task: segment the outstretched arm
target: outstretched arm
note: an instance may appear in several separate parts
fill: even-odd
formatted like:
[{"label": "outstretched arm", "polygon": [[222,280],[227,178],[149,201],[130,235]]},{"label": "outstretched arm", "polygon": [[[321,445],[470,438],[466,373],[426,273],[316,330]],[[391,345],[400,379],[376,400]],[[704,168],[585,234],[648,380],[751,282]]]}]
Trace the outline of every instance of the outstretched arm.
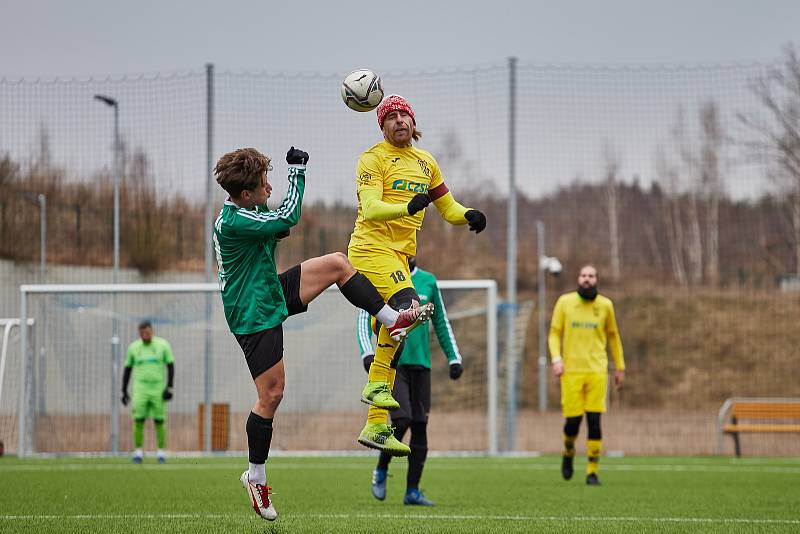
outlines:
[{"label": "outstretched arm", "polygon": [[365,188],[359,192],[359,198],[363,215],[366,220],[373,220],[382,221],[395,219],[409,215],[409,208],[408,204],[386,202],[382,200],[382,189],[378,190],[373,188]]},{"label": "outstretched arm", "polygon": [[308,159],[308,153],[293,147],[287,152],[286,160],[289,165],[288,176],[289,185],[284,200],[276,210],[269,210],[264,206],[259,206],[254,209],[239,208],[236,213],[233,232],[244,237],[260,239],[269,236],[285,237],[291,227],[298,223],[301,215],[301,208],[305,185],[306,163]]},{"label": "outstretched arm", "polygon": [[443,181],[441,184],[429,190],[429,194],[433,202],[443,219],[451,224],[458,225],[469,224],[471,230],[479,233],[486,227],[486,218],[483,213],[474,209],[465,207],[456,201]]}]

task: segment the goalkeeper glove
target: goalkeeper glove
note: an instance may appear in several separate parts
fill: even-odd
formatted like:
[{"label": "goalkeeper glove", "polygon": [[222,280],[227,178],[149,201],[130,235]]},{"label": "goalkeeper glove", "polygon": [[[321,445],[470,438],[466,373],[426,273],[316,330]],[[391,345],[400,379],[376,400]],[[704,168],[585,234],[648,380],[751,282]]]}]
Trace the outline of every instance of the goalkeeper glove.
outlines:
[{"label": "goalkeeper glove", "polygon": [[485,215],[481,212],[477,210],[471,209],[466,212],[464,216],[468,222],[470,231],[475,231],[477,234],[484,230],[486,226],[486,219]]},{"label": "goalkeeper glove", "polygon": [[365,370],[368,374],[369,373],[370,367],[371,365],[374,360],[374,354],[370,354],[362,358],[362,362]]},{"label": "goalkeeper glove", "polygon": [[166,387],[164,391],[162,396],[164,400],[168,401],[172,399],[173,397],[172,387]]},{"label": "goalkeeper glove", "polygon": [[463,365],[458,362],[454,362],[449,365],[449,373],[450,379],[455,380],[459,379],[463,372]]},{"label": "goalkeeper glove", "polygon": [[304,165],[308,162],[309,157],[308,153],[292,146],[287,153],[286,158],[287,164],[294,165]]},{"label": "goalkeeper glove", "polygon": [[425,208],[431,203],[430,197],[426,194],[421,194],[421,193],[414,196],[408,203],[408,211],[409,215],[413,215]]},{"label": "goalkeeper glove", "polygon": [[128,395],[127,391],[123,391],[122,393],[121,401],[123,405],[127,406],[130,399],[129,395]]}]

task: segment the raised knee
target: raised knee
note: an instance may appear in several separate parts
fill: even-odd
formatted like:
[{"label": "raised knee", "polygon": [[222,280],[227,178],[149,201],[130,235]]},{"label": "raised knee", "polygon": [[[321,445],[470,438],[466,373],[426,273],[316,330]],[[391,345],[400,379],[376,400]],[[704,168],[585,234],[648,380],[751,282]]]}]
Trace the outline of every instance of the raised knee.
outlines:
[{"label": "raised knee", "polygon": [[345,254],[341,252],[334,252],[329,255],[329,260],[332,268],[341,274],[350,274],[356,270],[354,268]]},{"label": "raised knee", "polygon": [[258,403],[261,408],[266,411],[272,411],[278,407],[283,397],[283,388],[274,387],[270,389],[258,399]]}]

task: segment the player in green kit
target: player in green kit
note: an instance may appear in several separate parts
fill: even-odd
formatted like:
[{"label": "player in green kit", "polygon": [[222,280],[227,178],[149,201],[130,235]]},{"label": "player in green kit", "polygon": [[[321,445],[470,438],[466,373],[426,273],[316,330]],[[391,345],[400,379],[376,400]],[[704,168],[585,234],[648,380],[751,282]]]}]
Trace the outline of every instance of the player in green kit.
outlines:
[{"label": "player in green kit", "polygon": [[290,316],[305,312],[310,303],[334,282],[348,301],[375,316],[395,335],[401,338],[422,320],[417,309],[397,311],[387,305],[372,283],[352,266],[344,254],[336,253],[308,259],[278,275],[275,263],[275,250],[279,240],[288,236],[290,228],[299,222],[306,177],[307,152],[291,147],[285,158],[289,166],[287,191],[283,202],[273,211],[265,205],[273,189],[266,174],[271,170],[270,158],[253,148],[240,149],[221,156],[214,170],[218,184],[229,194],[214,224],[214,243],[218,266],[218,278],[227,323],[242,349],[258,395],[246,423],[250,467],[240,477],[254,511],[263,519],[274,520],[278,515],[270,497],[271,489],[267,484],[265,467],[273,432],[273,419],[283,396],[285,377],[283,358],[284,349],[282,323]]},{"label": "player in green kit", "polygon": [[[428,451],[427,426],[431,402],[431,374],[430,333],[428,328],[417,328],[408,334],[402,347],[392,394],[401,407],[391,413],[395,439],[401,441],[410,428],[410,450],[404,504],[430,506],[434,504],[418,489]],[[415,255],[408,258],[411,280],[422,305],[434,303],[432,322],[438,341],[449,363],[449,377],[454,380],[458,379],[463,371],[462,359],[444,306],[435,276],[417,267]],[[373,331],[369,315],[362,310],[358,317],[358,341],[365,370],[369,372],[375,352],[371,339]],[[380,501],[386,498],[386,479],[391,456],[382,451],[372,479],[372,495]]]},{"label": "player in green kit", "polygon": [[164,449],[166,441],[166,402],[172,399],[172,392],[174,376],[174,358],[170,344],[163,338],[153,335],[153,327],[149,321],[143,321],[139,326],[140,338],[129,345],[123,374],[122,391],[122,401],[125,406],[131,399],[128,394],[128,385],[132,374],[133,380],[132,415],[135,451],[131,460],[135,463],[141,463],[143,458],[143,438],[145,419],[153,418],[156,433],[157,451],[157,461],[163,464],[166,460]]}]

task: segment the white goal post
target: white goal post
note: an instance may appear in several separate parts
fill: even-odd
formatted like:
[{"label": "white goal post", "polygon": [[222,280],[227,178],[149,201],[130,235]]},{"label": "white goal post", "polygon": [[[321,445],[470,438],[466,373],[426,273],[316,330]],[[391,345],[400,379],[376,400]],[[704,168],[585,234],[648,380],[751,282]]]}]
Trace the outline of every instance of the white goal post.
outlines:
[{"label": "white goal post", "polygon": [[[180,443],[178,450],[212,452],[212,415],[218,403],[228,405],[235,426],[254,399],[250,377],[234,337],[228,332],[216,283],[160,283],[156,284],[49,284],[20,286],[20,317],[48,326],[35,337],[39,347],[33,347],[28,328],[20,328],[17,377],[5,379],[19,380],[17,410],[17,454],[86,452],[115,453],[128,450],[127,435],[118,431],[126,419],[119,401],[125,348],[137,335],[135,324],[146,318],[154,318],[155,333],[170,341],[176,354],[176,397],[170,404],[170,439]],[[282,425],[272,444],[275,450],[331,453],[350,449],[354,438],[332,435],[342,427],[363,424],[363,407],[357,399],[364,376],[356,351],[355,316],[357,312],[333,285],[310,306],[308,312],[291,318],[284,324],[288,387],[278,415]],[[432,419],[439,408],[447,411],[442,430],[461,416],[473,436],[453,440],[453,451],[469,450],[495,456],[498,452],[497,285],[494,280],[442,280],[438,282],[459,344],[465,356],[466,377],[457,384],[437,379],[446,394],[435,394]],[[40,428],[65,429],[64,443],[53,444],[37,433]],[[242,432],[233,432],[229,451],[246,450],[246,444],[235,439]],[[108,344],[111,320],[120,325],[122,334]],[[485,440],[474,435],[475,424],[485,427]],[[320,431],[320,437],[304,441],[298,437]],[[36,389],[41,406],[34,406],[32,388]],[[309,449],[306,443],[322,443],[322,450]],[[457,395],[474,395],[462,404]],[[43,355],[34,359],[35,348]]]}]

